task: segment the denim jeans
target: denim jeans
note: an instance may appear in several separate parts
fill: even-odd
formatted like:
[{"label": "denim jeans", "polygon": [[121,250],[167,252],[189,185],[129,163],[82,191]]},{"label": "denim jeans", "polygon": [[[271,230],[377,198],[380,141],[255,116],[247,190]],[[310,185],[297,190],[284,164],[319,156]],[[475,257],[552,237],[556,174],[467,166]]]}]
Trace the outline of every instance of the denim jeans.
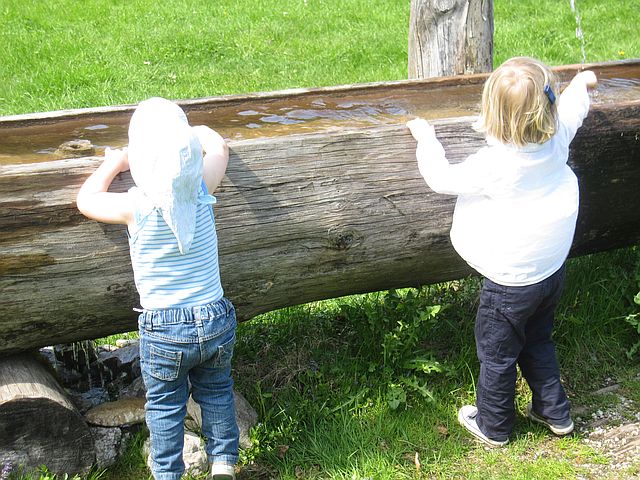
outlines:
[{"label": "denim jeans", "polygon": [[516,365],[519,365],[523,376],[532,390],[532,405],[535,412],[545,418],[563,423],[569,419],[569,402],[560,381],[559,368],[552,336],[555,310],[562,293],[565,275],[565,266],[546,279],[533,285],[513,287],[500,285],[485,278],[482,288],[475,327],[477,355],[480,362],[480,374],[478,380],[476,405],[478,409],[476,420],[479,428],[488,438],[498,441],[506,440],[513,429],[515,418],[515,408],[514,404],[517,373]]},{"label": "denim jeans", "polygon": [[221,463],[233,465],[237,462],[239,431],[236,423],[231,365],[235,340],[236,317],[234,307],[228,299],[224,298],[217,302],[197,307],[145,311],[139,315],[140,351],[142,374],[146,389],[146,421],[150,432],[152,473],[156,480],[179,480],[184,471],[182,456],[184,433],[184,423],[190,383],[194,400],[200,405],[202,413],[202,432],[206,439],[206,451],[210,463]]}]

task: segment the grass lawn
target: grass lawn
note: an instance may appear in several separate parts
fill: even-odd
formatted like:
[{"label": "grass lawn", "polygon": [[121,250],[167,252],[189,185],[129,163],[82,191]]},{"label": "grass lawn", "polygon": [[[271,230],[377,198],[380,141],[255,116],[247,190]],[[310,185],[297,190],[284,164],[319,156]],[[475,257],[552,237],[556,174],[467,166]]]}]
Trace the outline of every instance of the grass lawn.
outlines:
[{"label": "grass lawn", "polygon": [[[206,2],[195,0],[167,0],[160,2],[141,0],[27,2],[20,0],[3,0],[0,13],[0,103],[0,115],[132,103],[154,95],[177,99],[310,86],[319,86],[402,79],[406,77],[409,0],[271,0],[267,1],[225,0]],[[495,64],[515,55],[534,55],[553,65],[582,62],[581,43],[575,36],[576,19],[568,0],[495,0]],[[637,34],[638,9],[636,0],[618,0],[606,3],[595,0],[576,0],[584,36],[587,62],[640,57],[640,38]]]},{"label": "grass lawn", "polygon": [[[253,431],[254,447],[243,452],[239,479],[467,479],[631,478],[640,474],[638,458],[616,469],[617,460],[589,441],[596,426],[637,421],[640,387],[638,354],[630,355],[640,331],[624,319],[640,310],[633,300],[640,287],[640,250],[632,248],[570,260],[564,301],[558,312],[556,338],[563,379],[573,404],[577,433],[566,438],[556,438],[521,415],[531,395],[522,379],[518,383],[517,406],[520,413],[510,445],[498,451],[480,448],[456,423],[456,412],[460,405],[474,401],[477,370],[473,326],[479,283],[477,278],[399,291],[371,293],[290,308],[267,314],[239,326],[234,375],[237,387],[260,414],[260,422]],[[246,92],[400,79],[406,78],[409,0],[220,0],[213,2],[190,0],[102,0],[42,2],[2,0],[0,16],[0,115],[137,102],[153,95],[179,99]],[[576,18],[568,0],[495,0],[495,65],[514,55],[533,55],[553,65],[582,62],[582,45],[588,62],[640,57],[638,0],[576,0],[585,44],[576,37]],[[137,437],[122,460],[109,470],[92,474],[89,479],[136,480],[149,478]],[[613,393],[599,393],[602,387],[614,385]],[[36,478],[49,480],[53,477],[45,472]]]}]

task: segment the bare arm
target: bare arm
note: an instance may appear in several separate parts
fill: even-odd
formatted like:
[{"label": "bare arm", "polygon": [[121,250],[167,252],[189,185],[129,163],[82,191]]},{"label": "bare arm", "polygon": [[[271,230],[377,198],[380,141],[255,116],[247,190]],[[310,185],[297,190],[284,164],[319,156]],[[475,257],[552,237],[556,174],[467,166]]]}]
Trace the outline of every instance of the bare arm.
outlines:
[{"label": "bare arm", "polygon": [[123,224],[130,225],[133,221],[133,213],[127,193],[111,193],[107,191],[117,174],[129,170],[127,150],[106,150],[105,155],[105,160],[87,179],[79,190],[76,201],[79,211],[87,217],[104,223]]},{"label": "bare arm", "polygon": [[203,177],[209,193],[213,194],[220,184],[225,174],[228,162],[229,154],[228,147],[225,141],[217,132],[206,126],[193,126],[193,130],[200,142],[204,150],[203,167]]}]

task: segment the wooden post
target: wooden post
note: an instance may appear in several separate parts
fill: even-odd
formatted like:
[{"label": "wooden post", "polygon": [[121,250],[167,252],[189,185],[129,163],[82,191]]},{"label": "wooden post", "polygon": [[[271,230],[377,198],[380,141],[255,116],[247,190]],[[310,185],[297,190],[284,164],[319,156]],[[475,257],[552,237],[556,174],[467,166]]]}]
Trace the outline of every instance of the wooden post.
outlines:
[{"label": "wooden post", "polygon": [[95,447],[89,428],[82,417],[58,383],[39,361],[28,353],[0,359],[0,460],[21,467],[26,471],[32,471],[45,464],[52,473],[61,474],[77,474],[87,473],[95,460]]},{"label": "wooden post", "polygon": [[493,62],[493,0],[411,0],[408,58],[408,77],[412,79],[491,72]]}]

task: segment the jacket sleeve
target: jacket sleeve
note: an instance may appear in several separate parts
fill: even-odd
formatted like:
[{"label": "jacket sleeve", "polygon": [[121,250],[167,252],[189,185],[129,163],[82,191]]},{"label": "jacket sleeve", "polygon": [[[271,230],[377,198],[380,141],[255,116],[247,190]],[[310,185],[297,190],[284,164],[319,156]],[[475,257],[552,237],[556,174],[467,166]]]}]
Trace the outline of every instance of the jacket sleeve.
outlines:
[{"label": "jacket sleeve", "polygon": [[482,168],[482,149],[477,153],[470,156],[462,163],[450,164],[446,157],[443,145],[434,137],[426,141],[419,141],[416,153],[419,170],[429,187],[434,191],[441,194],[460,195],[482,194],[487,185],[488,179],[487,170]]},{"label": "jacket sleeve", "polygon": [[564,135],[567,144],[571,142],[589,112],[590,100],[586,84],[579,76],[576,76],[565,89],[561,95],[558,104],[559,134]]}]

